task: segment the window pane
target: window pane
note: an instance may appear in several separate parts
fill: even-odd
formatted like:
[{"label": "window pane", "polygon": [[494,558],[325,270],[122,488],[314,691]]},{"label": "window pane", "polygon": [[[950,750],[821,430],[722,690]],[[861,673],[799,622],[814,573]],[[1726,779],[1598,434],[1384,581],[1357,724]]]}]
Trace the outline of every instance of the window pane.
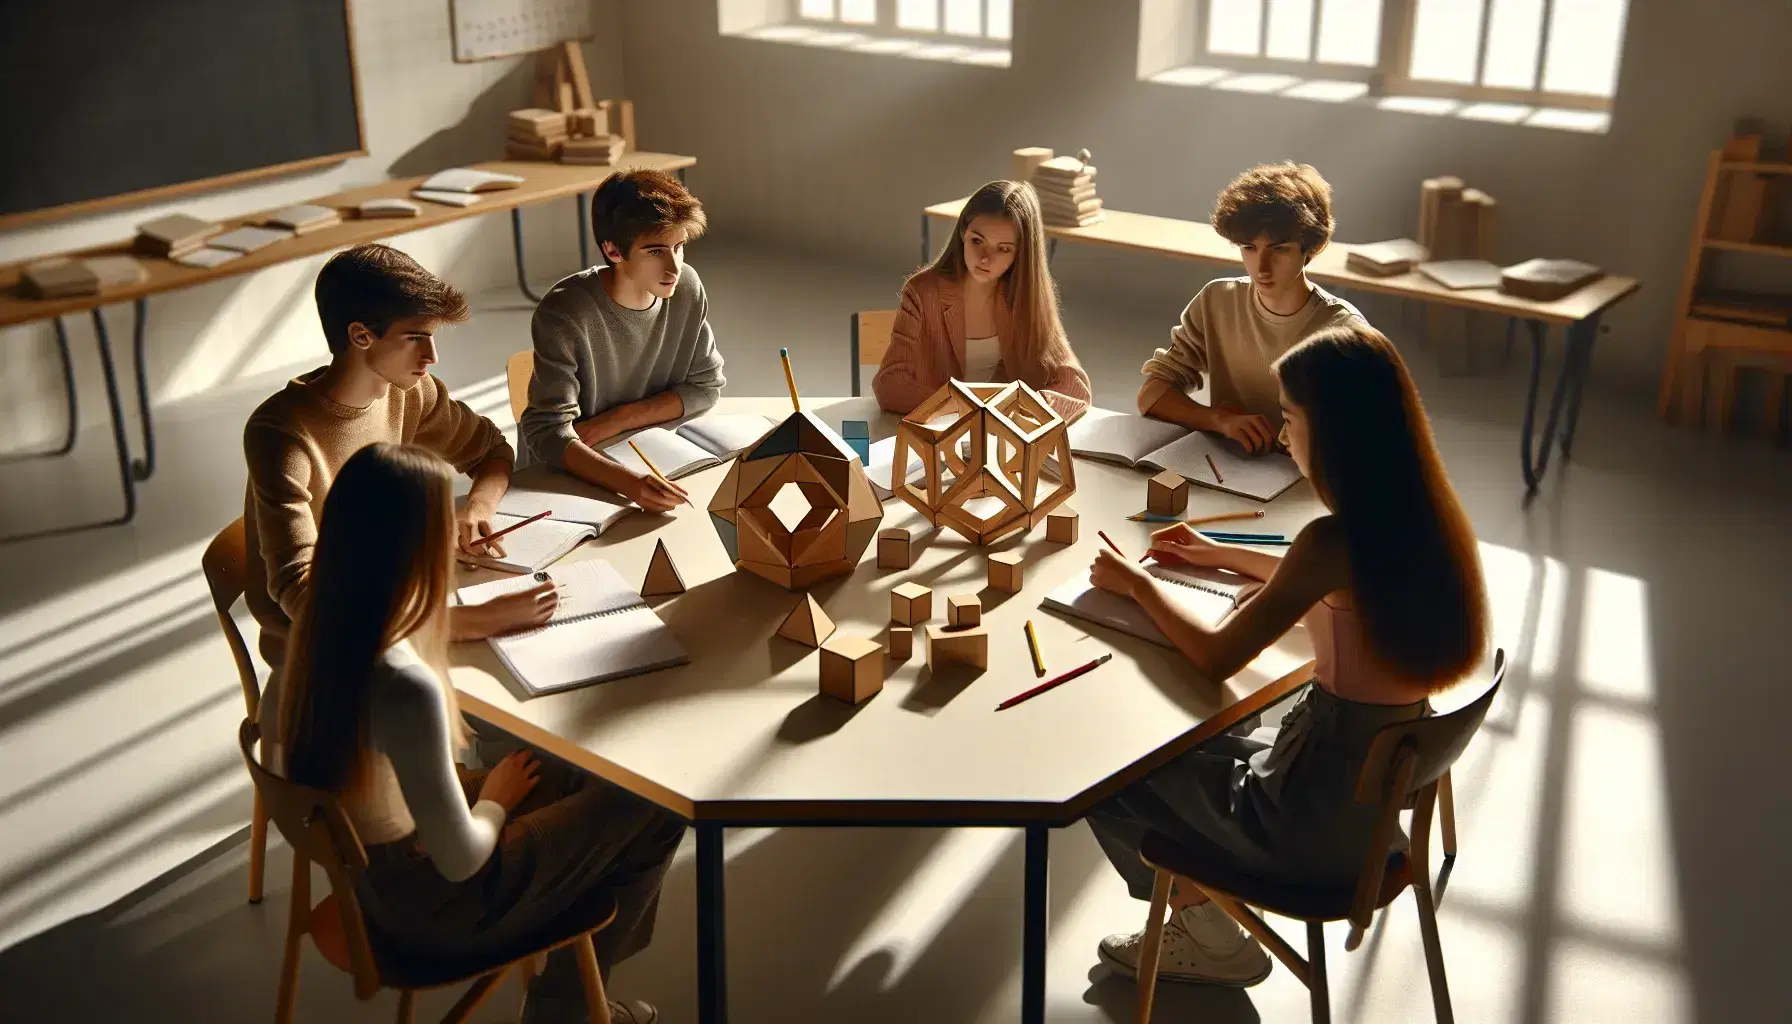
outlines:
[{"label": "window pane", "polygon": [[1318,59],[1321,63],[1373,66],[1378,62],[1381,27],[1381,0],[1325,0],[1321,8]]},{"label": "window pane", "polygon": [[896,12],[897,27],[904,30],[933,32],[939,30],[939,0],[898,0]]},{"label": "window pane", "polygon": [[992,39],[1010,39],[1012,29],[1012,0],[985,0],[987,25],[985,34]]},{"label": "window pane", "polygon": [[1489,21],[1487,50],[1481,83],[1488,86],[1528,89],[1535,88],[1536,61],[1541,38],[1544,0],[1492,0],[1493,5]]},{"label": "window pane", "polygon": [[799,11],[799,16],[806,19],[829,20],[834,20],[834,0],[800,0]]},{"label": "window pane", "polygon": [[1543,88],[1549,91],[1611,97],[1615,91],[1627,10],[1627,0],[1555,0],[1551,14],[1549,46],[1544,65]]},{"label": "window pane", "polygon": [[981,0],[944,0],[944,26],[947,33],[957,35],[980,36],[982,32],[980,13]]},{"label": "window pane", "polygon": [[1267,56],[1283,60],[1306,61],[1311,59],[1311,37],[1314,13],[1314,0],[1268,0]]},{"label": "window pane", "polygon": [[877,0],[840,0],[839,21],[855,24],[875,24]]},{"label": "window pane", "polygon": [[1208,50],[1213,53],[1257,56],[1261,54],[1262,0],[1210,0],[1209,12]]},{"label": "window pane", "polygon": [[1474,82],[1478,52],[1482,0],[1417,0],[1410,74],[1413,79],[1462,83]]}]

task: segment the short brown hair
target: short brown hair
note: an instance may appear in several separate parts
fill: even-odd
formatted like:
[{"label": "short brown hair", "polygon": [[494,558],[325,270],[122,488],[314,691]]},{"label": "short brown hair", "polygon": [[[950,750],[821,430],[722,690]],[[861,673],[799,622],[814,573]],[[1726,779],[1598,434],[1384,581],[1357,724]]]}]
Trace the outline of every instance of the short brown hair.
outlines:
[{"label": "short brown hair", "polygon": [[1256,166],[1239,175],[1219,195],[1210,221],[1220,236],[1237,245],[1249,244],[1261,236],[1268,236],[1274,244],[1296,240],[1309,258],[1326,248],[1334,229],[1330,185],[1312,165],[1287,162]]},{"label": "short brown hair", "polygon": [[604,181],[595,192],[591,205],[591,229],[605,263],[612,263],[603,250],[603,243],[610,242],[626,258],[633,244],[644,234],[683,226],[689,241],[699,237],[708,224],[701,204],[674,175],[658,170],[635,170],[615,174]]},{"label": "short brown hair", "polygon": [[409,255],[387,245],[372,243],[348,248],[332,257],[319,272],[313,293],[329,350],[336,355],[348,348],[350,325],[359,322],[376,335],[383,335],[397,319],[422,316],[445,322],[460,322],[468,319],[468,305],[464,294],[426,270]]}]

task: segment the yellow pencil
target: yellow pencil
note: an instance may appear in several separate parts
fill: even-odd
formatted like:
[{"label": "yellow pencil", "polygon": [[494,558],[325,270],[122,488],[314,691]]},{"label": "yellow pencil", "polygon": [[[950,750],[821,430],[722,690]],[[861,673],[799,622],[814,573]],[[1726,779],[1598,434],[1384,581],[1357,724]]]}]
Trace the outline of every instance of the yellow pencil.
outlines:
[{"label": "yellow pencil", "polygon": [[[669,487],[677,487],[652,462],[631,438],[627,441],[631,448],[653,474],[657,478]],[[691,504],[687,496],[684,500],[684,504]]]},{"label": "yellow pencil", "polygon": [[780,347],[780,354],[794,411],[800,411],[800,402],[787,348]]},{"label": "yellow pencil", "polygon": [[1027,620],[1024,628],[1035,670],[1036,676],[1043,676],[1046,671],[1046,666],[1039,648],[1036,632],[1032,620]]}]

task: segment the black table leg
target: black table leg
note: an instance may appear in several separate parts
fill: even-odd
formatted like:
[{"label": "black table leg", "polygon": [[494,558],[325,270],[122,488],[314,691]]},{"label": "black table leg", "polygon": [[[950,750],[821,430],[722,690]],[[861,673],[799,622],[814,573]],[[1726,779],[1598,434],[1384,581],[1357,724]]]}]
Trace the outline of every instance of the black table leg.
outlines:
[{"label": "black table leg", "polygon": [[725,906],[723,826],[698,822],[695,826],[697,846],[697,898],[698,1020],[704,1024],[723,1024],[726,1020]]},{"label": "black table leg", "polygon": [[147,298],[141,297],[134,301],[133,350],[133,366],[136,382],[144,457],[131,462],[131,473],[136,482],[146,481],[153,475],[156,463],[156,448],[148,385],[145,349],[147,314]]},{"label": "black table leg", "polygon": [[921,216],[921,254],[920,265],[925,266],[930,262],[932,256],[931,243],[931,232],[930,217],[924,211]]},{"label": "black table leg", "polygon": [[541,302],[541,297],[532,291],[527,281],[524,256],[524,247],[521,211],[519,207],[513,207],[510,211],[513,236],[513,244],[518,286],[525,297],[534,302]]},{"label": "black table leg", "polygon": [[1577,363],[1561,445],[1563,459],[1569,459],[1578,421],[1582,396],[1586,379],[1590,372],[1592,350],[1598,333],[1599,315],[1596,314],[1569,327],[1570,353]]},{"label": "black table leg", "polygon": [[1058,242],[1057,238],[1048,239],[1047,253],[1048,263],[1054,258]]},{"label": "black table leg", "polygon": [[1049,828],[1044,825],[1028,825],[1025,829],[1023,944],[1021,1014],[1022,1024],[1043,1024],[1045,1018],[1046,994]]},{"label": "black table leg", "polygon": [[579,248],[580,270],[588,269],[591,265],[588,252],[590,235],[589,219],[587,215],[588,201],[586,194],[578,193],[574,195],[575,203],[575,227]]},{"label": "black table leg", "polygon": [[1547,330],[1544,321],[1529,321],[1532,339],[1532,356],[1526,405],[1521,434],[1521,467],[1526,487],[1527,498],[1535,494],[1540,480],[1547,470],[1552,448],[1556,441],[1563,400],[1570,380],[1576,376],[1577,357],[1572,340],[1566,353],[1556,381],[1540,444],[1533,446],[1534,423]]}]

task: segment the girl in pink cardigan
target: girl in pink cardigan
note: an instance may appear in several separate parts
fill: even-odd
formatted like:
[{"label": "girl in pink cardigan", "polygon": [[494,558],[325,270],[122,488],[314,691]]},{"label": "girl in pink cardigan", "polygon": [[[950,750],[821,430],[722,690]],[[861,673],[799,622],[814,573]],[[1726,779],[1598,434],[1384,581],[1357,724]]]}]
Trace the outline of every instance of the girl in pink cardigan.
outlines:
[{"label": "girl in pink cardigan", "polygon": [[977,189],[964,206],[949,241],[933,264],[913,274],[904,286],[889,345],[872,384],[881,408],[905,415],[951,379],[973,382],[1023,381],[1038,391],[1066,421],[1079,417],[1091,400],[1090,380],[1070,348],[1060,317],[1055,287],[1048,270],[1042,217],[1036,195],[1030,184],[995,180]]}]

